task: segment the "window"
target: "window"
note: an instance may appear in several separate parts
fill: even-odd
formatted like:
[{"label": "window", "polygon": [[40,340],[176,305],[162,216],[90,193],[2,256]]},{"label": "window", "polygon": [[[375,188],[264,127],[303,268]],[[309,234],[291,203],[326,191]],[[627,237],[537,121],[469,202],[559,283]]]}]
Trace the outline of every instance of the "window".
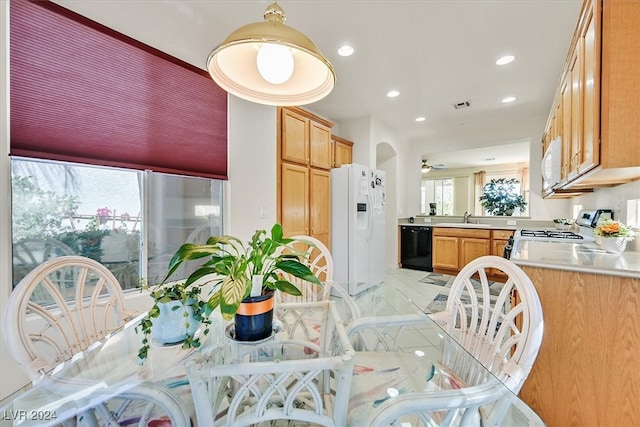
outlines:
[{"label": "window", "polygon": [[640,228],[640,199],[633,199],[627,201],[627,217],[626,221],[627,225],[631,227],[636,229]]},{"label": "window", "polygon": [[436,208],[435,209],[434,215],[453,215],[454,197],[454,180],[451,178],[444,178],[442,179],[437,179],[423,180],[421,188],[421,212],[431,214],[433,211],[432,207]]},{"label": "window", "polygon": [[[506,172],[486,172],[485,179],[485,185],[493,180],[516,180],[512,188],[514,193],[522,196],[523,199],[526,206],[522,208],[516,208],[514,214],[521,216],[527,215],[529,198],[529,189],[527,184],[528,180],[528,169],[520,171]],[[485,209],[483,209],[483,215],[495,215],[489,212]],[[482,203],[478,200],[475,200],[474,203]]]},{"label": "window", "polygon": [[[16,158],[12,158],[12,213],[13,281],[14,287],[31,270],[48,259],[66,255],[78,255],[91,258],[103,264],[112,271],[124,289],[135,288],[142,276],[153,284],[164,278],[171,255],[184,241],[201,241],[212,234],[221,234],[222,228],[221,204],[222,198],[222,182],[217,180],[94,166]],[[188,270],[182,270],[172,277],[177,279],[186,277]]]}]

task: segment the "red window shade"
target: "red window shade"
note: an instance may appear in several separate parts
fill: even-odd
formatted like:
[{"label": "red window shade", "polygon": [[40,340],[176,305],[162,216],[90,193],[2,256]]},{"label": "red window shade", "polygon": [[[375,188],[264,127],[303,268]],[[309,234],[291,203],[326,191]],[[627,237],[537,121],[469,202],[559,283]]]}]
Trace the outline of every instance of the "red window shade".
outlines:
[{"label": "red window shade", "polygon": [[199,69],[48,1],[10,0],[10,131],[12,155],[139,169],[223,179],[227,179],[227,93],[216,85],[204,70]]}]

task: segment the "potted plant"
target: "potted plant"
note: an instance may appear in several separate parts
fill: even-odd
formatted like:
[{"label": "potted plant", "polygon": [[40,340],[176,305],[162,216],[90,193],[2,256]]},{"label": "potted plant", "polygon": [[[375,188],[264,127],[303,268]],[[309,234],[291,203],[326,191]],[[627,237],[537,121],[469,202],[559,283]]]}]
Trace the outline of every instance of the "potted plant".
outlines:
[{"label": "potted plant", "polygon": [[[141,346],[138,352],[138,357],[143,360],[147,357],[150,342],[149,335],[162,344],[171,344],[182,342],[183,348],[200,347],[200,339],[194,335],[201,324],[207,325],[203,331],[205,335],[209,332],[208,326],[210,322],[205,302],[200,296],[202,288],[198,286],[189,286],[183,281],[167,284],[163,283],[150,290],[150,296],[154,299],[154,304],[140,323],[141,330],[144,335]],[[142,282],[141,289],[150,289],[147,285]]]},{"label": "potted plant", "polygon": [[631,228],[621,222],[610,219],[605,219],[607,220],[599,221],[594,231],[595,236],[597,236],[597,242],[607,253],[621,254],[626,248],[627,242],[633,240],[635,234]]},{"label": "potted plant", "polygon": [[499,179],[491,179],[489,183],[485,184],[483,188],[483,194],[478,198],[482,206],[486,209],[489,214],[500,216],[511,216],[516,208],[524,209],[527,204],[523,196],[516,191],[516,185],[520,182],[515,179],[497,178]]},{"label": "potted plant", "polygon": [[[235,320],[235,339],[247,341],[259,340],[272,334],[273,292],[277,290],[294,295],[301,295],[300,290],[290,282],[280,277],[279,273],[287,273],[300,279],[322,286],[321,282],[301,260],[307,254],[294,252],[280,253],[278,249],[295,241],[284,237],[281,225],[277,223],[272,227],[269,237],[265,230],[257,230],[246,245],[234,236],[211,236],[205,244],[185,243],[179,248],[170,260],[168,273],[158,289],[165,289],[168,280],[183,262],[191,260],[206,260],[183,283],[184,288],[194,290],[211,283],[215,286],[206,300],[198,293],[190,295],[198,302],[192,304],[201,320],[206,319],[218,306],[224,320]],[[191,341],[185,341],[185,346],[200,345],[191,335]],[[256,304],[260,308],[246,308],[244,304]],[[251,328],[245,332],[244,326]],[[166,297],[166,293],[157,295]],[[152,294],[157,302],[156,295]]]}]

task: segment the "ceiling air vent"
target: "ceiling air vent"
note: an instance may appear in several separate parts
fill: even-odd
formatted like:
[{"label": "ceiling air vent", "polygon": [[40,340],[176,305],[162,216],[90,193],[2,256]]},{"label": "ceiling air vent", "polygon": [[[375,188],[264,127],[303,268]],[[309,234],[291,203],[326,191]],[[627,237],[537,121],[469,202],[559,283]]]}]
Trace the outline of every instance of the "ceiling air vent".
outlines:
[{"label": "ceiling air vent", "polygon": [[461,109],[466,108],[471,106],[470,101],[465,101],[461,102],[452,104],[455,110],[456,109]]}]

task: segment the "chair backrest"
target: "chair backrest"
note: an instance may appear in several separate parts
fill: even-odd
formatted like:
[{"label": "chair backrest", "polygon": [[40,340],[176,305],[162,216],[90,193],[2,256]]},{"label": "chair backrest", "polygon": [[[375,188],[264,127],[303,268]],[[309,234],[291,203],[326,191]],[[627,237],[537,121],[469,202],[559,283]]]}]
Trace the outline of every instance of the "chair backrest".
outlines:
[{"label": "chair backrest", "polygon": [[8,351],[33,380],[61,362],[67,360],[121,325],[129,318],[129,313],[125,312],[123,295],[120,285],[111,272],[101,264],[91,259],[79,256],[63,256],[45,262],[37,267],[21,280],[10,296],[4,318],[4,334]]},{"label": "chair backrest", "polygon": [[281,248],[281,253],[297,253],[301,255],[299,259],[303,263],[314,273],[325,286],[321,287],[314,284],[297,278],[283,272],[283,276],[297,287],[302,292],[302,296],[295,296],[276,291],[277,302],[312,302],[325,300],[329,299],[331,283],[333,279],[334,264],[330,251],[321,241],[310,236],[292,236],[297,241]]},{"label": "chair backrest", "polygon": [[14,280],[13,284],[15,285],[33,269],[47,260],[66,255],[75,255],[74,250],[64,243],[54,238],[48,237],[32,238],[19,241],[13,244],[13,258]]},{"label": "chair backrest", "polygon": [[[468,351],[515,393],[518,393],[529,373],[537,356],[543,336],[543,318],[540,300],[533,284],[527,275],[516,265],[507,259],[495,256],[483,256],[469,263],[459,272],[452,285],[443,317],[438,313],[434,316],[444,320],[446,330]],[[496,288],[500,286],[490,282],[486,276],[494,269],[499,269],[508,277],[496,295],[492,295],[490,287]]]}]

